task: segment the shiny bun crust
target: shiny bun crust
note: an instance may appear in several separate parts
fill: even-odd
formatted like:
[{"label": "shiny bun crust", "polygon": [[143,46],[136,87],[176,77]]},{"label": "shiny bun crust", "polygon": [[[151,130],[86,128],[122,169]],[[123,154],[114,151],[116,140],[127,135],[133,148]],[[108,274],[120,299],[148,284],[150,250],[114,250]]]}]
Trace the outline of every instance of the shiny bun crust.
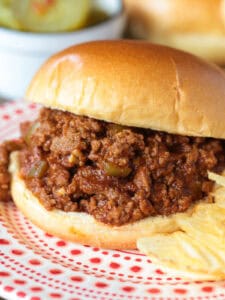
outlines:
[{"label": "shiny bun crust", "polygon": [[146,42],[130,41],[100,41],[83,44],[72,47],[50,58],[40,69],[29,86],[26,97],[31,101],[45,105],[45,106],[95,118],[124,125],[148,128],[183,135],[225,138],[225,123],[224,119],[225,103],[225,73],[220,69],[184,52],[166,47],[151,44]]},{"label": "shiny bun crust", "polygon": [[11,156],[10,171],[12,175],[11,192],[14,202],[20,211],[33,223],[45,231],[49,233],[64,239],[103,248],[118,249],[135,249],[137,239],[141,237],[145,237],[155,233],[167,233],[176,231],[178,228],[175,221],[175,215],[170,217],[150,217],[134,223],[117,227],[112,227],[96,221],[91,215],[85,213],[67,212],[56,210],[49,211],[44,208],[36,197],[27,188],[23,180],[20,178],[18,168],[18,156],[15,151]]},{"label": "shiny bun crust", "polygon": [[225,64],[225,0],[138,0],[124,0],[125,7],[127,11],[129,19],[129,30],[134,37],[145,38],[155,42],[174,47],[180,48],[220,64]]}]

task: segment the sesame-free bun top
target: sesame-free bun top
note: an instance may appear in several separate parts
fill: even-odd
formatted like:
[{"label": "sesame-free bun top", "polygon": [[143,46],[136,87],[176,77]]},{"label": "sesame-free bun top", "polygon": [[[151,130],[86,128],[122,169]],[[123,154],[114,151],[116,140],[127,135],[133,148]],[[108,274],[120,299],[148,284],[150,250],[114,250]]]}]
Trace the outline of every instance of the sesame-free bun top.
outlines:
[{"label": "sesame-free bun top", "polygon": [[122,40],[120,41],[98,41],[77,45],[67,49],[51,57],[39,70],[28,88],[27,95],[28,100],[53,108],[110,122],[131,126],[153,129],[181,135],[200,136],[220,138],[225,138],[225,73],[221,69],[187,53],[163,46],[155,45],[146,42]]}]

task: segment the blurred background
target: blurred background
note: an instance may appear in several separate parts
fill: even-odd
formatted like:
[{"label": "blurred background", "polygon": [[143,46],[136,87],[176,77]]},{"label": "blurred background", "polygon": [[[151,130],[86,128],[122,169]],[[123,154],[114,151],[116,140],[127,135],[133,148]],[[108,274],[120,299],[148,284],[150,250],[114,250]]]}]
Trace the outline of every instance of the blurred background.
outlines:
[{"label": "blurred background", "polygon": [[153,42],[166,45],[184,50],[200,56],[210,61],[221,65],[225,64],[225,0],[137,0],[124,0],[127,13],[129,17],[128,22],[129,29],[132,36],[149,40]]},{"label": "blurred background", "polygon": [[44,61],[54,53],[72,45],[90,40],[126,38],[144,39],[153,42],[185,50],[204,58],[221,66],[225,65],[225,0],[102,0],[0,0],[0,100],[21,99],[24,95],[26,88],[35,72]]}]

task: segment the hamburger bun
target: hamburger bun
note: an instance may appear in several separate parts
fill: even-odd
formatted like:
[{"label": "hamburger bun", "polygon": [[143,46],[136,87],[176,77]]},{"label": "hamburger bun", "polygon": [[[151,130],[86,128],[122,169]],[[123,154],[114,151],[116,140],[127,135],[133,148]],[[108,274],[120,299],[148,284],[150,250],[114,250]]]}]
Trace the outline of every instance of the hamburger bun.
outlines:
[{"label": "hamburger bun", "polygon": [[[225,101],[225,75],[220,69],[184,52],[161,46],[153,45],[145,42],[125,41],[102,41],[100,42],[92,42],[72,47],[52,57],[41,67],[28,88],[27,97],[30,101],[42,104],[48,107],[115,123],[164,131],[176,134],[196,136],[225,138],[225,125],[224,121]],[[169,233],[178,229],[175,220],[176,214],[166,217],[149,217],[131,224],[119,226],[111,226],[98,222],[91,216],[85,213],[73,212],[65,212],[58,210],[47,211],[26,186],[20,175],[17,155],[13,154],[11,162],[12,181],[11,190],[14,201],[23,214],[35,224],[47,232],[69,240],[105,248],[131,249],[136,247],[136,239],[156,233]],[[185,214],[189,214],[190,208]]]},{"label": "hamburger bun", "polygon": [[124,0],[129,19],[129,31],[134,37],[148,39],[154,42],[185,50],[216,63],[224,65],[225,63],[225,0],[201,0],[197,1],[193,0],[142,0],[138,1],[134,0]]},{"label": "hamburger bun", "polygon": [[225,74],[221,69],[187,53],[166,47],[143,42],[123,40],[119,41],[106,41],[86,43],[69,48],[51,57],[40,69],[29,86],[26,97],[29,101],[39,103],[45,106],[70,112],[79,115],[83,115],[105,121],[131,126],[153,129],[175,134],[220,138],[225,138],[225,125],[224,121],[225,101]]}]

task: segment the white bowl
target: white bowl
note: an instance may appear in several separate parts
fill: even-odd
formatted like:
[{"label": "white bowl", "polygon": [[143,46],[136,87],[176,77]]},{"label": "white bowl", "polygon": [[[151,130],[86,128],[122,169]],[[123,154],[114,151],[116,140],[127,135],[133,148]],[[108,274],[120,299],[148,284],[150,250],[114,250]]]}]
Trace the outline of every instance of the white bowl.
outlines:
[{"label": "white bowl", "polygon": [[115,39],[120,37],[123,31],[125,23],[125,16],[123,11],[122,2],[119,0],[94,0],[95,4],[101,7],[110,17],[105,21],[96,25],[73,32],[63,33],[53,33],[49,34],[24,32],[2,28],[0,28],[0,98],[13,99],[18,99],[24,96],[25,91],[30,81],[34,74],[40,66],[48,57],[57,52],[72,45],[92,40],[111,39]]}]

